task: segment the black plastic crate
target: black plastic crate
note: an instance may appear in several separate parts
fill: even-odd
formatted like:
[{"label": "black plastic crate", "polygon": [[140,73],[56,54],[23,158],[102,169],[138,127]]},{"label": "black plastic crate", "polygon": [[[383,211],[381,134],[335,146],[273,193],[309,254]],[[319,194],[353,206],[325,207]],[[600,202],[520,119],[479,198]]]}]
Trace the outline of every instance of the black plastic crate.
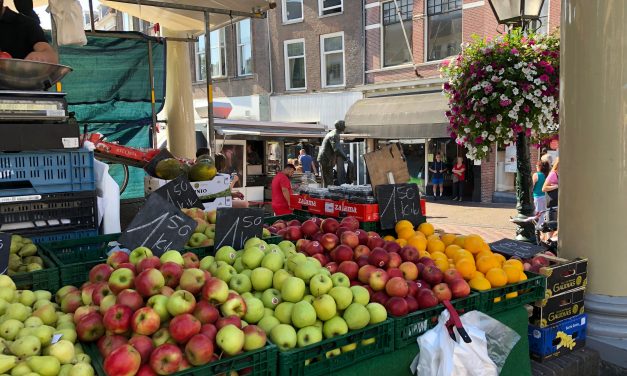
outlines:
[{"label": "black plastic crate", "polygon": [[36,235],[54,232],[63,232],[79,230],[95,229],[98,227],[97,198],[95,191],[87,191],[83,192],[73,192],[45,194],[29,196],[5,197],[0,197],[0,231],[32,235]]}]

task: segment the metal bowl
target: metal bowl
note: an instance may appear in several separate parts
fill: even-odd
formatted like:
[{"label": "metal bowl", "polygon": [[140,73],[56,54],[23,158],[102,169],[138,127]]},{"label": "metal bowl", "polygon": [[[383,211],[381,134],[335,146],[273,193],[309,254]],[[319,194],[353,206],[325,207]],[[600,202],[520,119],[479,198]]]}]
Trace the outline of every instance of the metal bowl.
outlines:
[{"label": "metal bowl", "polygon": [[73,69],[63,65],[52,64],[18,59],[0,59],[0,89],[19,90],[47,90],[59,81]]}]

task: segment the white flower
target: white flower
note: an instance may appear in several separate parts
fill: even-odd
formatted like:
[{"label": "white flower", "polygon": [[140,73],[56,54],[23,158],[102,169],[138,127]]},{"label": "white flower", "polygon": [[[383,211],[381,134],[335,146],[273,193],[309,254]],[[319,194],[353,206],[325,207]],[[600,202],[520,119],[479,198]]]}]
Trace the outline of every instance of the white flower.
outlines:
[{"label": "white flower", "polygon": [[487,152],[489,148],[487,147],[489,146],[483,146],[482,148],[483,152]]},{"label": "white flower", "polygon": [[464,131],[465,133],[469,133],[471,131],[470,128],[466,127],[465,126]]},{"label": "white flower", "polygon": [[484,97],[481,99],[481,103],[485,105],[486,104],[489,102],[488,98]]},{"label": "white flower", "polygon": [[506,69],[502,68],[498,71],[498,74],[502,76],[505,72],[505,70]]},{"label": "white flower", "polygon": [[504,94],[503,93],[500,97],[500,100],[504,101],[508,100],[508,97]]},{"label": "white flower", "polygon": [[503,119],[502,115],[498,114],[497,117],[496,115],[497,121],[501,122]]},{"label": "white flower", "polygon": [[499,134],[501,133],[502,129],[499,125],[496,129],[496,133]]},{"label": "white flower", "polygon": [[490,65],[489,65],[485,68],[486,72],[491,72],[493,71],[493,67]]},{"label": "white flower", "polygon": [[537,89],[534,91],[534,95],[538,97],[542,96],[542,91],[540,89]]},{"label": "white flower", "polygon": [[489,135],[488,140],[492,142],[494,141],[496,137],[493,135]]},{"label": "white flower", "polygon": [[481,137],[485,139],[486,138],[487,138],[489,134],[488,133],[487,131],[483,131],[481,134]]},{"label": "white flower", "polygon": [[518,95],[519,94],[519,90],[517,88],[513,88],[512,92],[514,95]]},{"label": "white flower", "polygon": [[541,85],[542,83],[542,81],[538,78],[537,78],[533,80],[534,84],[537,85]]}]

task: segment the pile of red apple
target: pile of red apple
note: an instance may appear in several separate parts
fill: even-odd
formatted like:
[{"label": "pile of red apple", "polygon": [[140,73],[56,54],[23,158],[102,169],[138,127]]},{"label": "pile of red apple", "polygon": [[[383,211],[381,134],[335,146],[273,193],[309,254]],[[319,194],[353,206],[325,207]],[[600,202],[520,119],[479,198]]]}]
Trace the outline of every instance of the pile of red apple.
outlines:
[{"label": "pile of red apple", "polygon": [[[339,272],[344,273],[351,281],[351,285],[362,285],[367,288],[371,295],[371,300],[385,306],[389,313],[395,316],[402,316],[415,311],[432,307],[445,300],[461,298],[470,295],[470,287],[456,270],[442,271],[436,267],[432,259],[426,257],[420,258],[417,249],[411,246],[401,247],[398,243],[382,239],[378,233],[359,229],[359,221],[353,217],[346,217],[339,221],[333,218],[322,219],[312,218],[301,223],[296,220],[290,221],[279,231],[285,238],[296,242],[296,250],[316,259],[332,273]],[[281,226],[280,221],[272,226]]]},{"label": "pile of red apple", "polygon": [[255,325],[244,326],[241,319],[246,313],[246,303],[240,295],[228,290],[227,284],[201,268],[201,262],[195,254],[189,253],[182,255],[176,251],[168,251],[159,258],[145,247],[140,247],[127,254],[123,252],[112,252],[105,264],[99,264],[91,269],[88,281],[79,289],[74,286],[64,286],[56,295],[64,312],[73,314],[78,338],[83,342],[95,342],[104,360],[104,369],[107,375],[166,375],[214,361],[222,356],[232,356],[243,352],[259,349],[266,345],[266,333]]},{"label": "pile of red apple", "polygon": [[[543,267],[546,267],[550,265],[550,260],[543,256],[556,257],[554,253],[549,251],[545,251],[547,252],[540,253],[534,256],[533,258],[521,260],[523,262],[524,270],[529,271],[536,273],[540,273],[540,269]],[[511,257],[514,258],[516,257]]]}]

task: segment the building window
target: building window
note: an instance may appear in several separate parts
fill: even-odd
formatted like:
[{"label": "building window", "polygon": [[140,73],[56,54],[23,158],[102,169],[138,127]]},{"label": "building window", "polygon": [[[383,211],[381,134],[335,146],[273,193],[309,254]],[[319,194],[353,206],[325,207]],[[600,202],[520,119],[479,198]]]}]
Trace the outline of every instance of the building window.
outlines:
[{"label": "building window", "polygon": [[[212,64],[211,69],[212,78],[214,78],[226,76],[226,60],[225,37],[225,31],[223,27],[222,29],[216,30],[210,33],[211,51],[211,60]],[[205,36],[201,35],[195,49],[196,51],[195,63],[196,69],[196,81],[203,81],[207,78],[205,72],[206,60],[205,50],[206,50]]]},{"label": "building window", "polygon": [[318,0],[319,6],[319,16],[323,16],[335,14],[342,13],[343,9],[343,0]]},{"label": "building window", "polygon": [[410,47],[412,44],[412,24],[413,0],[395,0],[398,5],[398,11],[395,5],[395,1],[389,1],[382,4],[383,45],[383,66],[386,67],[404,64],[412,61],[411,51],[408,50],[407,45],[401,24],[401,16]]},{"label": "building window", "polygon": [[122,15],[123,27],[123,31],[132,31],[134,30],[133,17],[128,14],[124,13]]},{"label": "building window", "polygon": [[549,21],[548,12],[550,4],[550,0],[544,0],[541,10],[539,20],[531,22],[530,29],[535,31],[538,34],[542,34],[546,35],[548,32],[548,26]]},{"label": "building window", "polygon": [[427,0],[427,14],[428,18],[427,27],[428,36],[427,47],[427,61],[441,60],[461,52],[462,34],[462,0]]},{"label": "building window", "polygon": [[241,76],[252,75],[252,54],[251,23],[251,19],[246,19],[237,23],[237,53],[238,75]]},{"label": "building window", "polygon": [[289,40],[284,42],[285,69],[286,88],[287,90],[306,89],[306,74],[305,51],[305,43],[304,39],[299,39],[295,40]]},{"label": "building window", "polygon": [[290,23],[299,22],[303,20],[303,0],[283,0],[283,23]]},{"label": "building window", "polygon": [[322,79],[322,87],[345,86],[344,63],[344,32],[340,32],[321,36],[321,57]]}]

